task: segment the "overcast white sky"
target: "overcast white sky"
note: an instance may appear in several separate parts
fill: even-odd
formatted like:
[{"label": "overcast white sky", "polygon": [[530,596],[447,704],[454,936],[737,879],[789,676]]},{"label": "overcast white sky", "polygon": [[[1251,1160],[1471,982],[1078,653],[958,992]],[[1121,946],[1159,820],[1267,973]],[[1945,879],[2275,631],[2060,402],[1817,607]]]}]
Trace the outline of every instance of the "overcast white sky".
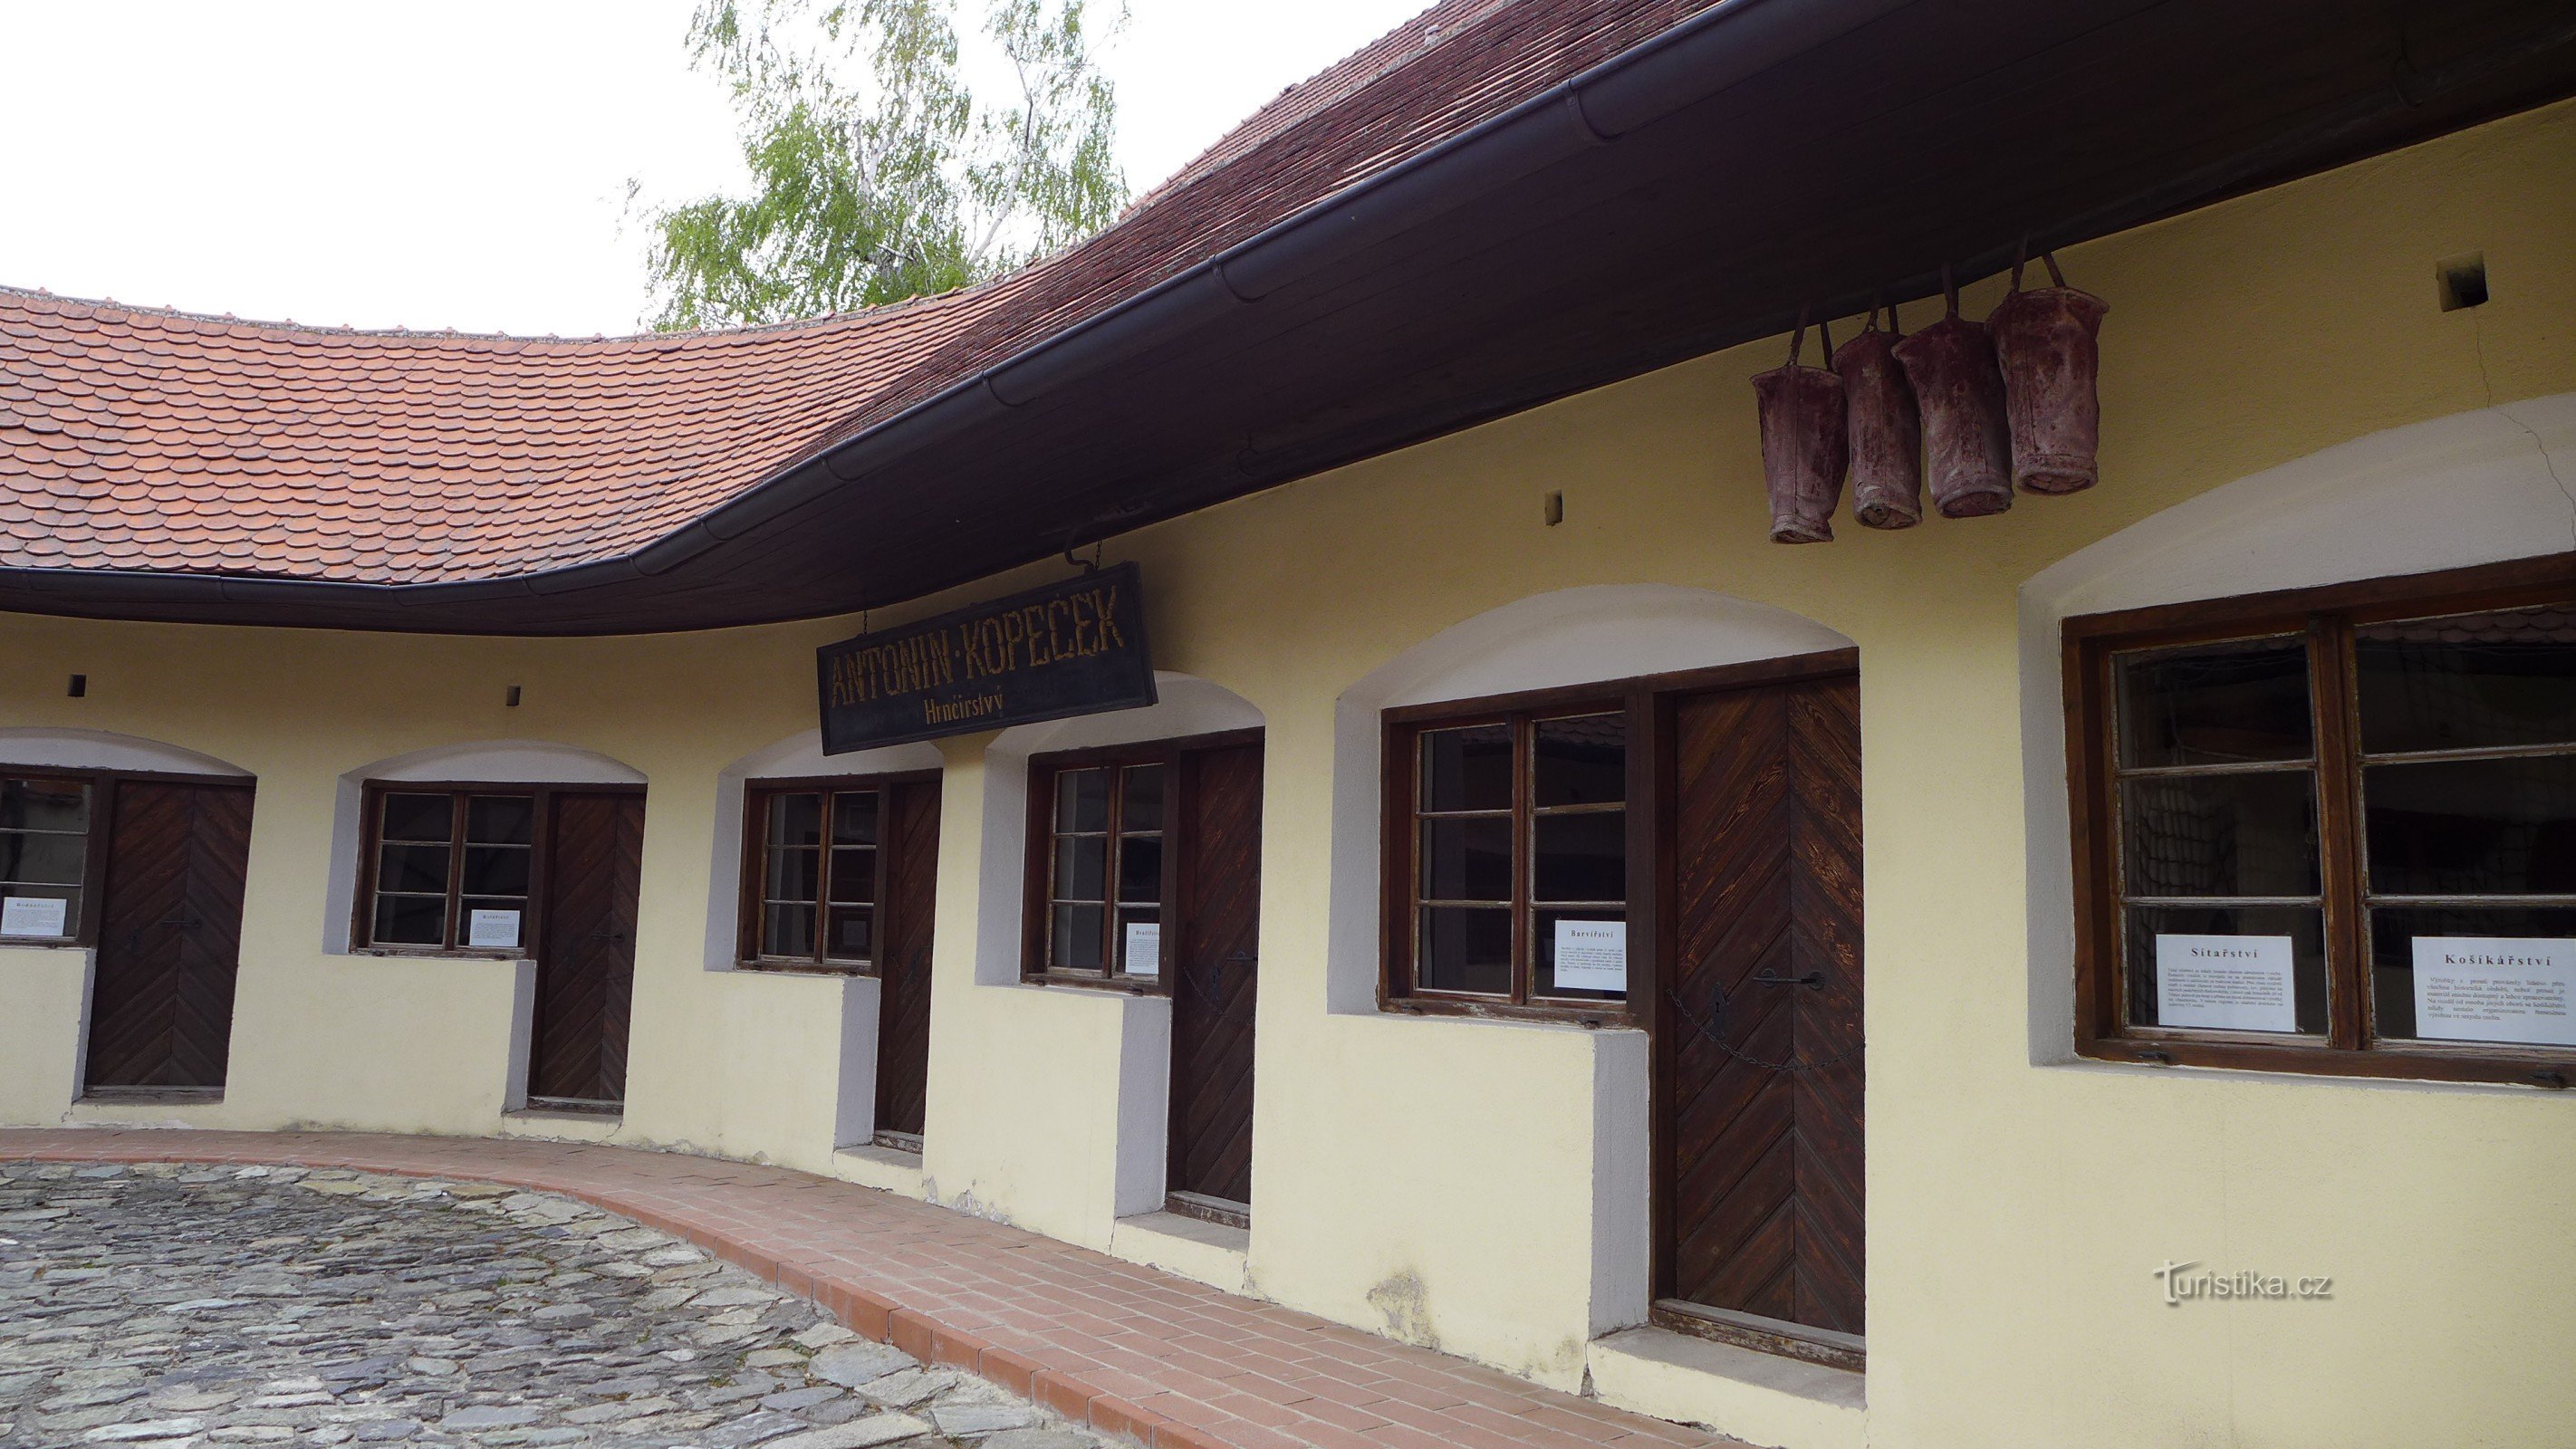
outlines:
[{"label": "overcast white sky", "polygon": [[[622,224],[629,176],[667,200],[728,186],[737,172],[732,125],[718,84],[687,69],[683,40],[692,0],[441,0],[437,3],[133,3],[0,0],[0,283],[270,320],[567,335],[635,331],[645,306],[640,237]],[[1292,10],[1220,0],[1132,0],[1130,26],[1107,59],[1120,95],[1121,157],[1136,191],[1162,179],[1269,98],[1422,9],[1430,0],[1298,0]],[[961,28],[977,23],[982,0],[961,0]]]}]

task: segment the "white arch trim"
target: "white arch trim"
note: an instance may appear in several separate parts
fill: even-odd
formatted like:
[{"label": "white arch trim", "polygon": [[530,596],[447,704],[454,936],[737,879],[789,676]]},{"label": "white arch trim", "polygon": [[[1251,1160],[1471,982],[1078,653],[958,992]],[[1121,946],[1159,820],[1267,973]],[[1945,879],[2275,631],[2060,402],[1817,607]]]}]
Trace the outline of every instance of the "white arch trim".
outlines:
[{"label": "white arch trim", "polygon": [[2029,1033],[2034,1062],[2072,1062],[2074,934],[2060,644],[2066,618],[2102,612],[2446,570],[2576,550],[2576,392],[2462,413],[2365,436],[2219,486],[2132,524],[2041,571],[2022,586],[2019,610],[2029,918]]},{"label": "white arch trim", "polygon": [[251,772],[212,756],[152,740],[103,731],[83,729],[0,727],[0,764],[71,770],[123,770],[227,776],[250,778]]},{"label": "white arch trim", "polygon": [[740,926],[740,881],[746,789],[750,780],[855,777],[942,769],[944,760],[934,744],[918,742],[834,755],[824,754],[819,730],[806,730],[737,759],[719,771],[713,832],[708,911],[703,967],[711,972],[735,970]]},{"label": "white arch trim", "polygon": [[549,741],[495,740],[436,746],[388,757],[343,773],[337,783],[328,881],[326,890],[323,948],[326,953],[343,954],[352,949],[351,933],[358,856],[363,838],[361,814],[365,785],[371,782],[466,782],[643,785],[648,777],[631,766],[596,751]]}]

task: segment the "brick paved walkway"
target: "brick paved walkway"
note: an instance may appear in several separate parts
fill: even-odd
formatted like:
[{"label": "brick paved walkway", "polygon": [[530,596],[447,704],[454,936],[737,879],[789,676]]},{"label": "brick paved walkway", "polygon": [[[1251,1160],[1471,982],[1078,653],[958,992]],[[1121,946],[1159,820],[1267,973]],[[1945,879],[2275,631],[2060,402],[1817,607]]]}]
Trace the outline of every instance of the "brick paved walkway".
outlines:
[{"label": "brick paved walkway", "polygon": [[1736,1442],[1555,1392],[1485,1368],[1028,1233],[849,1184],[777,1168],[613,1147],[464,1138],[111,1129],[0,1129],[0,1160],[265,1163],[492,1182],[568,1195],[680,1236],[816,1302],[860,1334],[890,1341],[919,1357],[971,1370],[1090,1426],[1162,1449],[1526,1449],[1536,1446],[1733,1446]]}]

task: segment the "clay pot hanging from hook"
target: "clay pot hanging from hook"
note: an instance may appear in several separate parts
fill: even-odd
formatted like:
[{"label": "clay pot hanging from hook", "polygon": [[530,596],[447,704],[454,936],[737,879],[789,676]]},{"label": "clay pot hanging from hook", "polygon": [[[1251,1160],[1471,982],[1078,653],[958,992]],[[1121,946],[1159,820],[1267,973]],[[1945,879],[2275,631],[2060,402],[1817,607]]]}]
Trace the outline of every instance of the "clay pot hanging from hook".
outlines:
[{"label": "clay pot hanging from hook", "polygon": [[1894,351],[1919,405],[1925,446],[1924,472],[1935,506],[1944,517],[1963,518],[1997,514],[2012,506],[2010,451],[2002,381],[1985,327],[1958,315],[1956,289],[1945,266],[1943,276],[1949,310],[1942,319],[1895,344]]},{"label": "clay pot hanging from hook", "polygon": [[1894,307],[1887,307],[1889,329],[1879,330],[1880,307],[1874,304],[1863,331],[1831,353],[1831,365],[1844,383],[1849,466],[1855,519],[1865,527],[1892,530],[1916,526],[1921,518],[1923,428],[1916,399],[1895,353],[1899,338]]},{"label": "clay pot hanging from hook", "polygon": [[[1771,539],[1781,544],[1831,541],[1832,515],[1839,501],[1846,462],[1844,379],[1828,368],[1803,366],[1798,361],[1808,320],[1802,310],[1786,365],[1752,379],[1757,392],[1761,446],[1772,513]],[[1830,358],[1830,337],[1823,343]]]},{"label": "clay pot hanging from hook", "polygon": [[2034,493],[2063,494],[2090,488],[2098,478],[2099,404],[2099,326],[2108,306],[2100,297],[2068,287],[2051,253],[2042,253],[2053,285],[2024,291],[2021,284],[2025,261],[2016,259],[2009,293],[1987,318],[2006,396],[2014,478],[2021,488]]}]

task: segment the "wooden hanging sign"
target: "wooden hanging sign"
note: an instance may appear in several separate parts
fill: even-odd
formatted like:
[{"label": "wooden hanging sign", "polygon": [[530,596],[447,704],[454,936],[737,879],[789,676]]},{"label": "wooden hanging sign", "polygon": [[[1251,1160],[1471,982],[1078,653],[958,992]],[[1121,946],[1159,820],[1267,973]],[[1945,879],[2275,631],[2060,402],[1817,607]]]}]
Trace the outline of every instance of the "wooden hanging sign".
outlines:
[{"label": "wooden hanging sign", "polygon": [[901,627],[869,633],[818,649],[818,682],[823,750],[828,754],[1153,704],[1157,696],[1143,618],[1139,569],[1131,562]]}]

